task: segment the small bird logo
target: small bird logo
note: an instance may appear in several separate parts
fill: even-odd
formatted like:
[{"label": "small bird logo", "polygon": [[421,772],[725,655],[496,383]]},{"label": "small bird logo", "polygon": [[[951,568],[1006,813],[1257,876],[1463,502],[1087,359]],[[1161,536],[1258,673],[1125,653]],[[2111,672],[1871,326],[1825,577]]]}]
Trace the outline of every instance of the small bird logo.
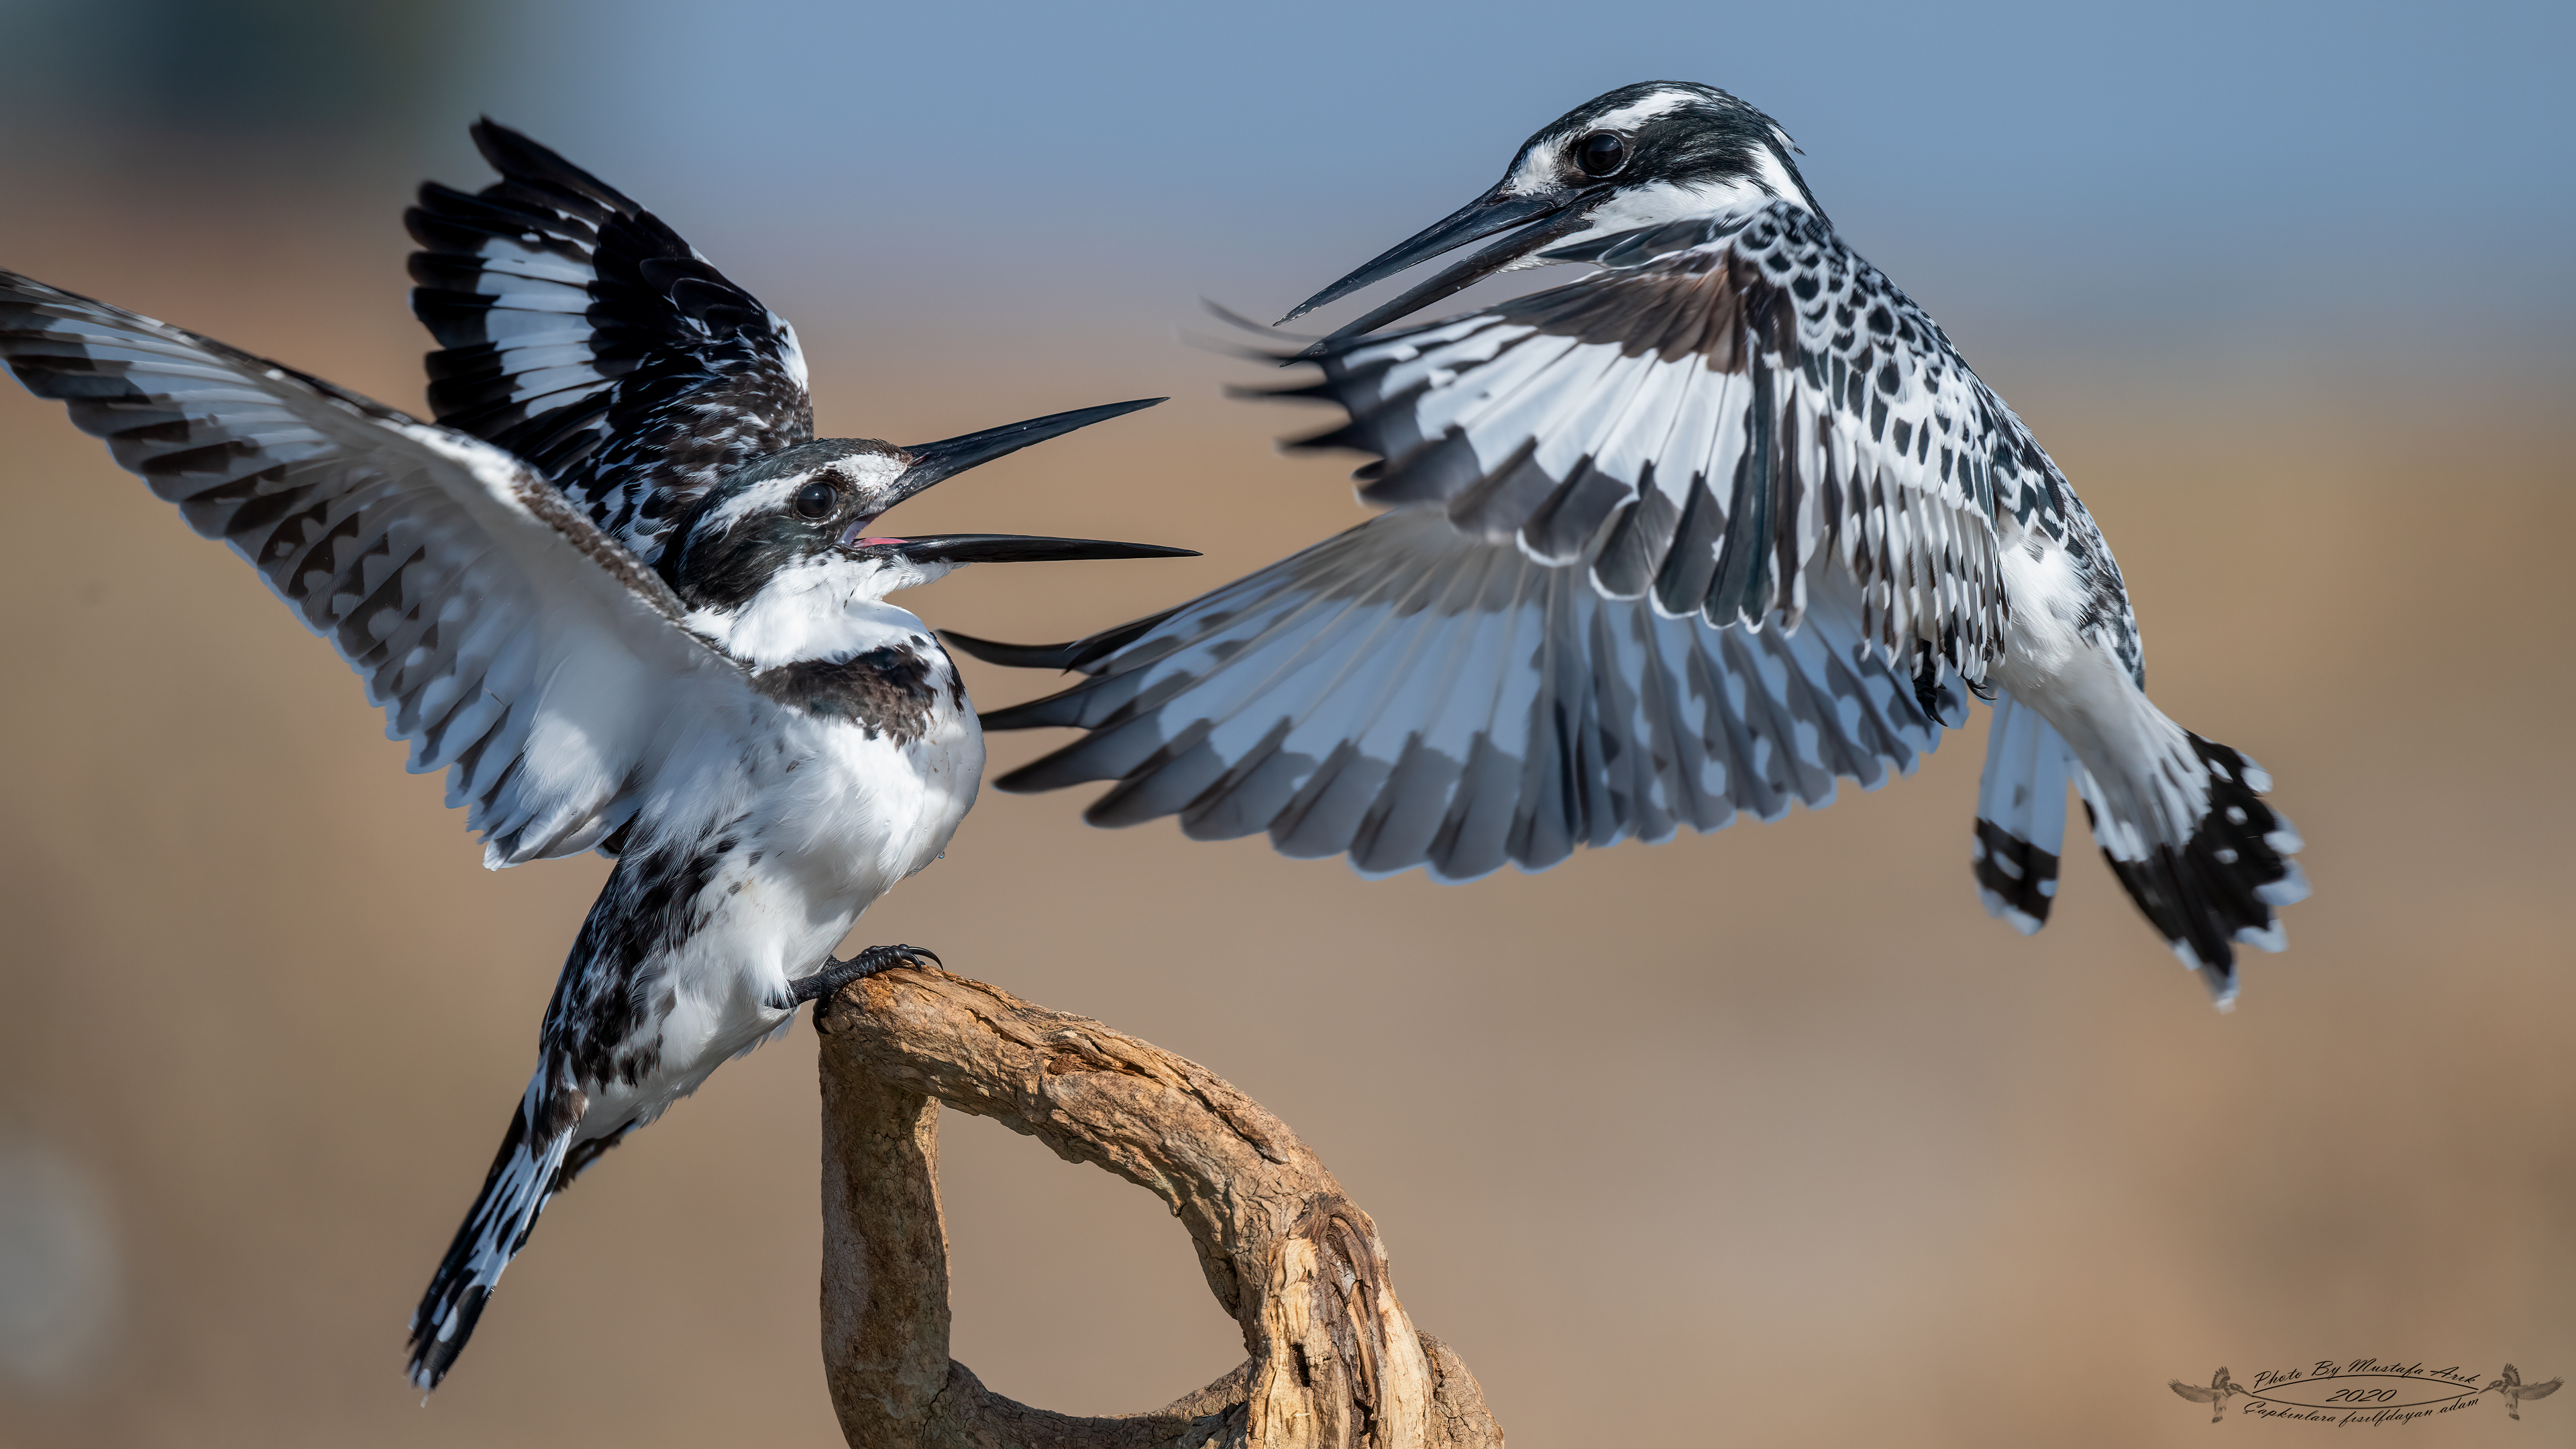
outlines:
[{"label": "small bird logo", "polygon": [[2222,1418],[2226,1401],[2230,1395],[2249,1393],[2233,1380],[2226,1366],[2221,1366],[2216,1371],[2210,1383],[2205,1386],[2187,1383],[2180,1380],[2170,1381],[2170,1386],[2178,1395],[2195,1402],[2209,1403],[2212,1407],[2212,1423],[2218,1423]]},{"label": "small bird logo", "polygon": [[2508,1406],[2509,1418],[2519,1421],[2519,1401],[2545,1397],[2561,1387],[2564,1380],[2556,1378],[2540,1383],[2527,1384],[2522,1381],[2516,1367],[2509,1363],[2503,1366],[2500,1377],[2486,1386],[2484,1392],[2501,1393]]}]

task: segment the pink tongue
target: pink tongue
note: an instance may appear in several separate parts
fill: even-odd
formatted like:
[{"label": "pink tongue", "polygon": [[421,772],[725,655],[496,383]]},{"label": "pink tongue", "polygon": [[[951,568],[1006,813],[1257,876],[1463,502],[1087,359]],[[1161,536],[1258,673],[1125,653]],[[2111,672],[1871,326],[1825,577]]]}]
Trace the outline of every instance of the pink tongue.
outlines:
[{"label": "pink tongue", "polygon": [[879,545],[898,545],[904,543],[905,539],[890,537],[864,537],[857,541],[862,546]]}]

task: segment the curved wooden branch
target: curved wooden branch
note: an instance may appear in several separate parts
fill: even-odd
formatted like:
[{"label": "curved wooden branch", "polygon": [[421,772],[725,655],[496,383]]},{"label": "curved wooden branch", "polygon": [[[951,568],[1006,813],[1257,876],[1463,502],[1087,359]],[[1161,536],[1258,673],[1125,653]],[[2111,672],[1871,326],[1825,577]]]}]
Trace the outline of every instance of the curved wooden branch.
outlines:
[{"label": "curved wooden branch", "polygon": [[[1037,1008],[991,986],[941,972],[898,967],[855,983],[818,1011],[823,1133],[822,1347],[832,1401],[849,1444],[867,1449],[1216,1449],[1216,1445],[1264,1449],[1498,1449],[1504,1441],[1466,1367],[1448,1347],[1414,1329],[1392,1289],[1384,1248],[1370,1219],[1281,1121],[1204,1068],[1088,1019]],[[1249,1360],[1230,1374],[1158,1411],[1085,1419],[1024,1406],[987,1390],[949,1355],[946,1247],[936,1180],[938,1102],[1033,1135],[1065,1159],[1097,1165],[1157,1194],[1187,1227],[1211,1292],[1242,1328]]]}]

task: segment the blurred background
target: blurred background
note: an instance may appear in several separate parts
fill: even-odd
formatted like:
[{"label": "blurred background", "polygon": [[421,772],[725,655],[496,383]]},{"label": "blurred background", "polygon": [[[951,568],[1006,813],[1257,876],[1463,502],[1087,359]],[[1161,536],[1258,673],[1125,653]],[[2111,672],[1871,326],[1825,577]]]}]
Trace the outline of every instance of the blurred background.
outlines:
[{"label": "blurred background", "polygon": [[[463,126],[481,112],[525,128],[645,202],[802,331],[823,433],[918,440],[1108,399],[1172,392],[1169,406],[1014,458],[910,506],[901,525],[1137,537],[1203,548],[1204,560],[969,571],[904,601],[940,624],[999,638],[1062,638],[1168,604],[1358,520],[1340,460],[1273,455],[1326,417],[1222,399],[1257,371],[1198,346],[1202,296],[1266,318],[1489,185],[1521,137],[1599,90],[1653,76],[1720,83],[1780,117],[1841,231],[1928,307],[2073,476],[2120,550],[2166,710],[2271,767],[2318,891],[2222,1018],[2079,847],[2051,928],[2023,941],[1979,911],[1966,862],[1983,720],[1907,779],[1824,812],[1447,888],[1143,829],[1091,832],[1072,797],[986,796],[947,858],[872,912],[858,939],[928,944],[955,968],[1206,1062],[1290,1121],[1378,1220],[1415,1319],[1459,1347],[1516,1443],[2164,1444],[2212,1432],[2165,1382],[2366,1356],[2545,1378],[2576,1371],[2576,940],[2563,541],[2572,534],[2569,11],[2540,5],[1628,5],[968,6],[0,1],[0,264],[191,327],[410,408],[421,403],[399,215],[419,178],[485,184]],[[425,1410],[400,1377],[402,1326],[516,1102],[553,974],[607,865],[594,857],[493,875],[326,650],[47,405],[0,387],[0,493],[12,522],[0,715],[0,1441],[13,1445],[837,1444],[815,1352],[816,1137],[809,1030],[734,1066],[556,1202],[451,1382]],[[996,1389],[1067,1412],[1142,1410],[1209,1380],[1242,1356],[1174,1224],[1148,1194],[953,1114],[943,1135],[959,1356]],[[2563,1399],[2407,1426],[2428,1443],[2565,1434]],[[985,705],[1032,697],[1050,680],[968,666]],[[1056,741],[997,736],[994,774]]]}]

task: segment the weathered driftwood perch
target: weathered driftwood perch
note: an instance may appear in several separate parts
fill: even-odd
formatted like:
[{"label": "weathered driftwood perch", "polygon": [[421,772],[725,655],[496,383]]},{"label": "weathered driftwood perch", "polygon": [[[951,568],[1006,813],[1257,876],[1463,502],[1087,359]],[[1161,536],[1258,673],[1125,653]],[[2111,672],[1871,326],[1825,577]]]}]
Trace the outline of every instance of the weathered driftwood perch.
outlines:
[{"label": "weathered driftwood perch", "polygon": [[[853,984],[819,1012],[823,1182],[822,1348],[831,1397],[848,1442],[863,1449],[1308,1449],[1484,1449],[1504,1443],[1473,1378],[1452,1350],[1414,1329],[1391,1287],[1385,1252],[1370,1219],[1281,1121],[1200,1066],[1086,1019],[1031,1006],[989,985],[934,971],[898,967]],[[967,1368],[950,1360],[946,1249],[936,1177],[938,1102],[1000,1121],[1071,1160],[1099,1166],[1156,1193],[1186,1225],[1212,1293],[1241,1327],[1249,1360],[1231,1373],[1155,1412],[1083,1419],[1022,1405],[985,1389]]]}]

